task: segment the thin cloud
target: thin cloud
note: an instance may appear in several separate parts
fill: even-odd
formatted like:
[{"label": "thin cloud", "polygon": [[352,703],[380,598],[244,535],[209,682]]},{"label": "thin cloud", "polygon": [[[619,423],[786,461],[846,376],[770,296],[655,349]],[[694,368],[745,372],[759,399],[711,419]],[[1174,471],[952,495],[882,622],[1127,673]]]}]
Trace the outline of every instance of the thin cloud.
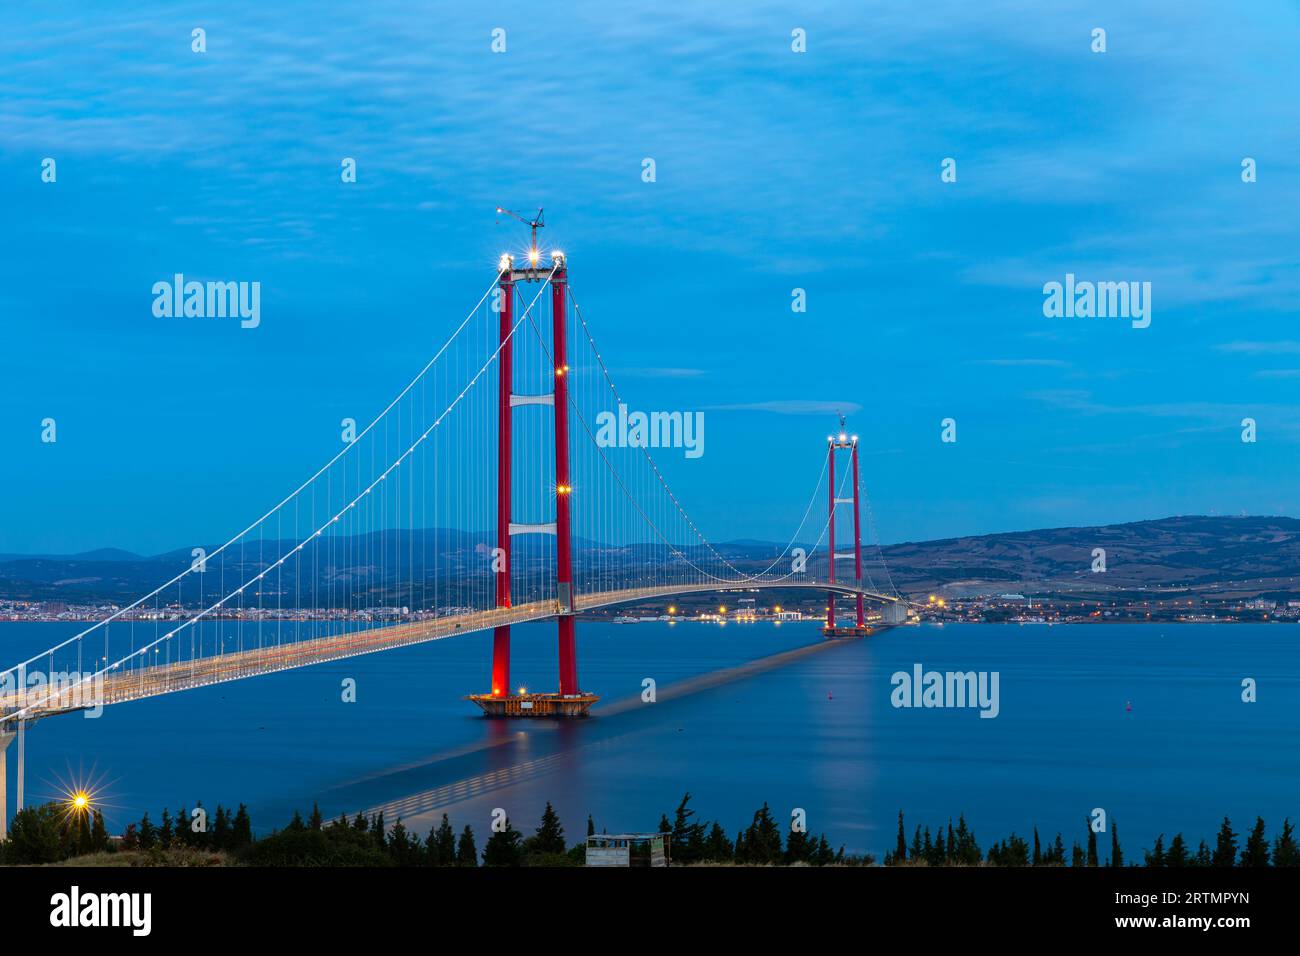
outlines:
[{"label": "thin cloud", "polygon": [[680,367],[643,367],[618,369],[616,373],[624,377],[637,378],[672,379],[697,378],[706,374],[705,370],[696,368]]},{"label": "thin cloud", "polygon": [[969,364],[1005,367],[1040,367],[1059,368],[1070,367],[1071,363],[1063,360],[1055,359],[1027,358],[1003,358],[999,359],[992,359],[974,360]]},{"label": "thin cloud", "polygon": [[817,401],[807,400],[784,400],[711,406],[706,410],[719,411],[761,411],[784,415],[815,415],[852,414],[861,411],[862,405],[852,402]]},{"label": "thin cloud", "polygon": [[1300,354],[1300,341],[1292,340],[1269,341],[1239,341],[1219,344],[1213,347],[1218,351],[1241,354]]}]

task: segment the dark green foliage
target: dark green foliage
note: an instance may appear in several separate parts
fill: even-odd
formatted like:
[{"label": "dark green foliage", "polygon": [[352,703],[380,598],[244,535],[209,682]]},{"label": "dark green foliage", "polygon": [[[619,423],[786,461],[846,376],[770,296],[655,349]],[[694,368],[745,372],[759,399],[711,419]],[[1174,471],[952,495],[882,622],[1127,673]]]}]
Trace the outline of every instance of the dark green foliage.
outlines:
[{"label": "dark green foliage", "polygon": [[467,825],[462,831],[457,844],[456,865],[460,867],[478,867],[476,846],[472,828]]},{"label": "dark green foliage", "polygon": [[1186,843],[1182,834],[1178,833],[1171,842],[1165,857],[1165,867],[1183,868],[1191,865]]},{"label": "dark green foliage", "polygon": [[756,812],[750,827],[745,831],[744,846],[744,859],[740,858],[738,849],[736,862],[764,865],[782,863],[783,850],[780,830],[771,815],[768,805],[766,803]]},{"label": "dark green foliage", "polygon": [[563,827],[549,800],[545,807],[540,824],[535,835],[536,842],[535,851],[544,854],[565,854],[566,846]]},{"label": "dark green foliage", "polygon": [[25,808],[14,816],[9,829],[9,838],[5,845],[5,863],[13,865],[53,863],[72,855],[71,842],[61,821],[58,807],[54,804],[46,804],[41,806]]},{"label": "dark green foliage", "polygon": [[1265,823],[1261,817],[1257,817],[1257,821],[1248,838],[1240,857],[1240,867],[1269,867],[1269,845],[1265,835]]},{"label": "dark green foliage", "polygon": [[988,852],[987,860],[991,865],[1013,867],[1021,867],[1030,865],[1030,849],[1027,841],[1013,833],[1005,840],[991,846]]},{"label": "dark green foliage", "polygon": [[716,821],[712,826],[704,843],[702,860],[710,862],[729,862],[735,859],[736,848],[728,838],[725,831]]},{"label": "dark green foliage", "polygon": [[1156,838],[1152,851],[1145,853],[1145,864],[1149,867],[1164,867],[1166,864],[1163,833]]},{"label": "dark green foliage", "polygon": [[1237,843],[1236,835],[1232,830],[1229,818],[1225,816],[1217,837],[1216,846],[1212,859],[1211,865],[1217,868],[1233,867],[1236,863]]},{"label": "dark green foliage", "polygon": [[[54,863],[82,854],[120,850],[148,852],[153,863],[166,862],[165,849],[231,852],[239,863],[266,866],[479,866],[479,856],[472,828],[465,826],[458,838],[447,813],[422,843],[400,820],[387,829],[382,813],[325,823],[317,805],[306,822],[297,811],[283,830],[255,840],[247,808],[241,803],[234,814],[219,804],[204,830],[194,831],[192,812],[182,807],[174,817],[164,808],[157,828],[148,815],[126,827],[119,845],[110,840],[104,818],[98,809],[75,815],[61,802],[27,808],[13,818],[9,840],[0,845],[0,865]],[[720,823],[699,819],[686,792],[672,817],[662,815],[659,832],[667,834],[671,861],[677,865],[701,862],[755,865],[871,865],[872,857],[848,857],[842,847],[835,851],[824,834],[816,836],[792,825],[785,836],[767,803],[754,813],[752,822],[731,841]],[[885,855],[885,865],[976,866],[1065,866],[1067,851],[1060,832],[1049,846],[1034,826],[1032,844],[1013,833],[983,854],[963,815],[933,829],[917,824],[909,846],[904,816],[900,810],[893,850]],[[1212,848],[1202,839],[1194,853],[1181,832],[1167,845],[1162,833],[1143,857],[1148,867],[1300,867],[1300,850],[1289,818],[1270,844],[1264,819],[1258,817],[1242,845],[1225,816]],[[495,867],[582,866],[585,862],[585,844],[567,848],[561,819],[548,801],[536,831],[526,839],[506,819],[506,830],[491,835],[481,855],[483,865]],[[1069,856],[1073,866],[1100,866],[1098,838],[1089,825],[1086,846],[1076,842]],[[1117,827],[1111,822],[1110,851],[1104,866],[1125,866]],[[587,816],[587,835],[595,834],[594,817]]]},{"label": "dark green foliage", "polygon": [[484,865],[488,867],[510,867],[521,866],[523,859],[522,834],[515,829],[507,816],[502,829],[494,831],[485,846],[482,856]]},{"label": "dark green foliage", "polygon": [[251,829],[251,822],[245,805],[241,803],[232,823],[231,844],[231,849],[238,850],[252,843],[253,839]]},{"label": "dark green foliage", "polygon": [[1300,866],[1300,855],[1294,835],[1294,827],[1288,817],[1284,822],[1282,832],[1274,842],[1272,856],[1272,865],[1276,867],[1295,867]]},{"label": "dark green foliage", "polygon": [[456,865],[456,856],[455,833],[450,823],[448,815],[443,813],[441,822],[436,831],[431,831],[426,846],[426,853],[429,865],[443,867]]}]

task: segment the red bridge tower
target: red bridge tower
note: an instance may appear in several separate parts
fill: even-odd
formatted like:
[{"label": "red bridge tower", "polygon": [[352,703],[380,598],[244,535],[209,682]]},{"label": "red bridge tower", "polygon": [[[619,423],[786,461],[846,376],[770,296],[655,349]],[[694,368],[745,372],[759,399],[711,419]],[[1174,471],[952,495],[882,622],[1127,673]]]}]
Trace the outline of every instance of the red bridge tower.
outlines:
[{"label": "red bridge tower", "polygon": [[[511,535],[525,533],[548,533],[556,535],[556,612],[558,620],[559,693],[510,692],[510,625],[494,627],[491,693],[468,696],[488,715],[502,717],[584,717],[599,698],[578,689],[574,592],[572,571],[570,455],[568,421],[568,376],[566,330],[567,262],[562,252],[552,252],[550,268],[540,264],[536,230],[544,225],[541,209],[531,221],[500,207],[496,210],[529,225],[533,233],[526,266],[516,268],[512,256],[502,256],[500,264],[500,321],[498,447],[497,554],[495,568],[495,606],[500,609],[511,608]],[[555,522],[535,525],[512,522],[512,430],[514,408],[525,405],[553,405],[555,445]],[[514,286],[518,283],[546,282],[551,282],[554,382],[551,394],[521,395],[513,391]]]},{"label": "red bridge tower", "polygon": [[[823,635],[833,638],[866,636],[872,632],[865,622],[864,601],[862,593],[862,566],[860,533],[858,436],[846,433],[845,419],[841,415],[839,436],[828,436],[829,515],[828,526],[828,584],[836,583],[836,560],[852,558],[854,562],[854,580],[859,592],[856,596],[856,624],[852,626],[838,626],[836,616],[836,593],[832,590],[827,592],[827,617]],[[853,552],[836,552],[836,505],[850,503],[853,507]],[[850,450],[853,488],[852,498],[839,498],[835,475],[836,454],[838,450]]]}]

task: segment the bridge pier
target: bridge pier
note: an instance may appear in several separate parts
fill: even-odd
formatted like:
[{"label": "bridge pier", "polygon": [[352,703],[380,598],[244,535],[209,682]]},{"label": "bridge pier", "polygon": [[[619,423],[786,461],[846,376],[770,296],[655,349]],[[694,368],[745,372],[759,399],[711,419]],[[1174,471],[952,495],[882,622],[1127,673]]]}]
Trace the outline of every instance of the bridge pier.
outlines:
[{"label": "bridge pier", "polygon": [[[7,800],[7,748],[17,735],[13,732],[0,727],[0,843],[7,839],[7,830],[9,819]],[[18,798],[19,808],[21,810],[21,784]],[[19,762],[21,768],[21,756]]]}]

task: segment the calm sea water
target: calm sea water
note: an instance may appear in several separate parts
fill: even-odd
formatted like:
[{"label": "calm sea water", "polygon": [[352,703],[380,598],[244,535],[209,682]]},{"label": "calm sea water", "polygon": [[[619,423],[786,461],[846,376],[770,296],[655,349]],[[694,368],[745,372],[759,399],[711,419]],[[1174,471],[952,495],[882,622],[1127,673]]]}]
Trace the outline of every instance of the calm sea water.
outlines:
[{"label": "calm sea water", "polygon": [[[1261,814],[1272,827],[1284,816],[1300,819],[1300,629],[1291,625],[957,625],[898,628],[861,641],[824,643],[812,623],[735,625],[579,622],[581,684],[604,697],[588,722],[490,722],[459,696],[487,688],[491,636],[467,635],[419,646],[108,708],[98,721],[71,715],[40,721],[28,733],[28,801],[53,798],[71,781],[97,780],[111,830],[163,807],[248,803],[255,827],[266,831],[316,801],[327,816],[381,807],[423,833],[447,811],[458,828],[468,822],[484,838],[493,808],[502,807],[526,833],[534,827],[546,800],[553,802],[571,835],[583,833],[588,814],[609,831],[653,829],[689,789],[698,812],[735,833],[766,800],[781,818],[802,807],[812,828],[852,851],[880,854],[893,844],[897,811],[932,828],[963,812],[982,843],[1031,828],[1081,839],[1089,810],[1105,807],[1131,856],[1161,832],[1209,839],[1225,813],[1241,828]],[[927,669],[1000,672],[1000,715],[984,720],[972,709],[894,709],[890,676],[919,662]],[[554,624],[515,627],[514,682],[540,690],[556,686]],[[74,624],[0,624],[0,662],[8,665],[78,630]],[[728,675],[725,669],[810,644],[818,648],[750,674]],[[721,678],[673,695],[674,683],[721,672]],[[1244,677],[1258,680],[1258,703],[1240,701]],[[659,702],[641,703],[642,680],[657,681]],[[344,678],[357,681],[357,702],[341,701]],[[14,807],[14,747],[9,748],[9,806]]]}]

